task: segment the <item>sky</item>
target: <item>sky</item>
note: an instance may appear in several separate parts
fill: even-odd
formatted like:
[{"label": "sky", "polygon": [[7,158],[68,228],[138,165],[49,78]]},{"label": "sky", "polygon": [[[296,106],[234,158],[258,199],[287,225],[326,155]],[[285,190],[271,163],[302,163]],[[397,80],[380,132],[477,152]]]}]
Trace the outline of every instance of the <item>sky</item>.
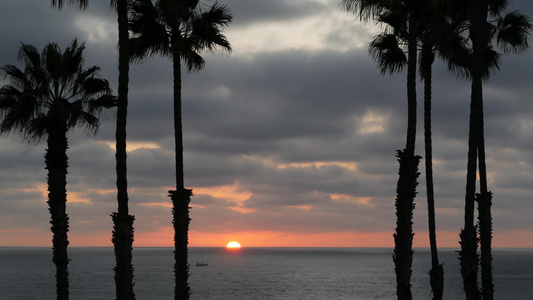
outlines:
[{"label": "sky", "polygon": [[[379,28],[371,23],[365,24],[339,7],[340,0],[273,0],[265,1],[219,0],[229,7],[235,19],[224,32],[234,48],[232,52],[204,53],[206,68],[198,73],[183,73],[183,110],[185,186],[193,189],[189,246],[223,246],[234,239],[244,247],[393,247],[397,171],[396,150],[404,148],[406,127],[406,73],[382,76],[367,51],[368,44]],[[533,106],[530,101],[533,94],[533,51],[524,54],[504,56],[500,69],[484,85],[486,145],[489,188],[493,193],[494,247],[533,247]],[[171,206],[167,191],[175,184],[172,115],[172,64],[168,59],[156,57],[131,67],[127,134],[130,213],[135,215],[135,246],[173,246]],[[73,38],[86,43],[85,67],[100,65],[102,77],[109,80],[115,93],[117,89],[117,21],[108,1],[91,1],[86,12],[66,5],[61,12],[50,8],[51,1],[37,0],[14,1],[0,0],[0,65],[16,64],[20,42],[32,44],[41,50],[47,42],[56,42],[63,50]],[[444,64],[436,61],[433,84],[433,154],[438,246],[458,248],[459,232],[463,225],[466,176],[470,83],[448,73]],[[104,119],[98,135],[89,137],[80,130],[69,132],[68,211],[70,219],[70,246],[111,246],[111,213],[117,210],[114,139],[115,121],[112,114]],[[27,144],[16,133],[0,136],[0,246],[50,246],[52,237],[46,200],[45,144]],[[414,220],[414,247],[428,247],[428,240],[424,169],[422,160]],[[418,131],[416,153],[423,155],[422,86],[418,83]],[[533,2],[513,1],[509,6],[533,17]]]}]

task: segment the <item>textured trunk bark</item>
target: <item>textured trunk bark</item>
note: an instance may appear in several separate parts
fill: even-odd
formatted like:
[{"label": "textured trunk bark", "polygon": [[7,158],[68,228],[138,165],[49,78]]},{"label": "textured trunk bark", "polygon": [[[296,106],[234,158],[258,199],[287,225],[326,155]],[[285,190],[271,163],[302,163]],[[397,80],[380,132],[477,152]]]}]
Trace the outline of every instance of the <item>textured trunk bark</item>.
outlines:
[{"label": "textured trunk bark", "polygon": [[407,85],[408,119],[405,151],[398,151],[397,156],[400,164],[399,177],[397,188],[396,208],[397,222],[396,232],[394,235],[395,246],[393,258],[395,266],[398,299],[404,300],[408,300],[412,299],[411,286],[410,281],[412,273],[412,263],[413,255],[412,244],[413,238],[412,221],[418,174],[418,165],[421,157],[414,155],[416,136],[416,89],[417,45],[417,27],[418,17],[416,11],[418,9],[416,0],[404,1],[409,10],[408,64],[407,81]]},{"label": "textured trunk bark", "polygon": [[114,269],[115,273],[116,300],[128,300],[135,299],[135,295],[133,289],[133,277],[132,254],[133,237],[134,233],[133,226],[134,217],[129,215],[127,184],[127,174],[126,133],[128,94],[129,68],[129,55],[128,10],[128,0],[117,0],[117,8],[119,35],[119,63],[118,96],[117,118],[116,125],[116,156],[117,194],[118,212],[112,214],[114,225],[112,241],[114,245],[114,249],[116,264]]},{"label": "textured trunk bark", "polygon": [[179,53],[174,53],[173,58],[174,94],[174,120],[176,179],[176,191],[169,191],[173,206],[174,244],[175,264],[174,268],[175,276],[175,300],[188,300],[190,296],[190,288],[188,282],[189,273],[188,254],[188,233],[190,220],[189,215],[189,205],[192,194],[192,190],[184,188],[184,176],[182,118],[181,79],[181,62]]},{"label": "textured trunk bark", "polygon": [[421,156],[408,156],[405,152],[398,150],[397,155],[400,166],[397,188],[396,210],[397,222],[396,232],[394,236],[395,247],[393,257],[395,268],[397,287],[397,293],[398,299],[412,299],[411,286],[410,281],[412,273],[412,264],[413,256],[412,243],[413,239],[412,220],[414,205],[414,200],[416,193],[417,180],[420,173],[418,171],[418,166]]},{"label": "textured trunk bark", "polygon": [[481,259],[482,296],[482,300],[490,300],[494,299],[494,287],[492,273],[492,264],[493,258],[491,253],[492,231],[492,218],[491,214],[492,198],[492,192],[484,192],[476,195],[476,201],[478,202],[479,224],[480,237]]},{"label": "textured trunk bark", "polygon": [[116,266],[114,268],[115,273],[116,299],[119,300],[131,300],[136,298],[133,290],[133,278],[134,269],[132,263],[132,252],[133,234],[134,232],[133,227],[134,217],[130,215],[123,216],[116,213],[111,214],[114,223],[114,227],[112,239],[114,246],[114,250],[116,262]]},{"label": "textured trunk bark", "polygon": [[66,152],[68,148],[68,144],[66,134],[66,127],[63,123],[53,127],[48,130],[47,150],[45,156],[45,164],[48,171],[47,179],[48,187],[48,199],[49,211],[51,215],[51,230],[53,234],[52,245],[53,243],[53,261],[56,266],[56,287],[57,299],[65,300],[69,298],[69,284],[68,261],[69,263],[67,248],[69,243],[67,233],[69,230],[69,218],[66,212],[66,203],[67,199],[66,192],[66,179],[68,163],[68,158]]},{"label": "textured trunk bark", "polygon": [[188,284],[189,271],[188,254],[188,233],[190,221],[189,210],[190,197],[192,196],[192,190],[188,189],[183,189],[179,190],[169,191],[173,206],[173,224],[175,233],[174,238],[174,243],[175,249],[174,253],[175,259],[174,271],[175,275],[175,289],[174,300],[188,300],[190,296],[190,288]]}]

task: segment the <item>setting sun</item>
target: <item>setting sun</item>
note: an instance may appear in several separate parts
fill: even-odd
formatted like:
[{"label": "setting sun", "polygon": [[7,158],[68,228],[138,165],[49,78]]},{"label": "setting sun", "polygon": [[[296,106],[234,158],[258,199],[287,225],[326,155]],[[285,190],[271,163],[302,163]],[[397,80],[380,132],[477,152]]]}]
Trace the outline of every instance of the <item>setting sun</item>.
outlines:
[{"label": "setting sun", "polygon": [[233,241],[229,243],[228,243],[226,247],[229,248],[241,248],[241,245],[237,242]]}]

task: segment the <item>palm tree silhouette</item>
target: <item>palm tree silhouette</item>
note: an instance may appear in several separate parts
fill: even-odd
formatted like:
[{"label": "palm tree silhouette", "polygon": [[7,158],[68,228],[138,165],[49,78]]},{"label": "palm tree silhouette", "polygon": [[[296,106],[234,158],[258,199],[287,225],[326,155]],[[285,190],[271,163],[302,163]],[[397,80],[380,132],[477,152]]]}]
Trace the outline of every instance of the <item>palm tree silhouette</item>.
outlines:
[{"label": "palm tree silhouette", "polygon": [[466,41],[461,35],[463,28],[463,23],[455,21],[446,14],[445,4],[441,2],[432,2],[424,6],[420,20],[420,27],[419,38],[421,43],[420,56],[420,73],[421,77],[424,82],[424,134],[426,181],[426,189],[428,208],[428,214],[429,236],[432,261],[432,267],[429,272],[430,276],[430,282],[433,294],[433,299],[443,299],[444,283],[444,273],[443,266],[439,262],[437,247],[435,211],[435,205],[432,158],[432,124],[431,120],[432,108],[432,67],[436,55],[439,55],[443,60],[448,62],[450,69],[457,68],[452,61],[452,57],[465,48]]},{"label": "palm tree silhouette", "polygon": [[[492,262],[491,246],[492,242],[492,217],[491,213],[492,197],[492,193],[488,191],[485,155],[484,128],[483,102],[481,97],[479,112],[479,133],[478,154],[480,181],[480,193],[476,195],[476,200],[478,204],[479,226],[480,235],[481,257],[482,295],[483,299],[493,299]],[[497,16],[495,20],[491,23],[493,30],[488,31],[495,34],[495,36],[489,36],[489,48],[491,43],[495,38],[498,45],[502,47],[505,53],[513,52],[518,53],[525,51],[528,47],[527,39],[532,26],[527,16],[523,15],[516,11],[509,12],[502,16],[500,14],[505,8],[501,7],[499,13],[490,8],[492,17]]]},{"label": "palm tree silhouette", "polygon": [[[407,66],[407,90],[408,116],[406,142],[405,150],[397,150],[397,155],[400,166],[397,187],[396,207],[397,223],[396,232],[394,236],[395,246],[393,258],[395,266],[398,299],[412,299],[411,284],[413,250],[412,246],[413,236],[412,223],[414,204],[416,193],[417,180],[419,175],[418,166],[421,157],[414,154],[416,137],[416,78],[417,58],[418,22],[422,5],[421,1],[413,0],[394,1],[388,0],[342,0],[342,5],[347,11],[359,14],[362,19],[376,18],[378,22],[396,22],[398,26],[392,26],[393,30],[400,31],[390,34],[386,33],[378,37],[382,43],[395,43],[396,36],[401,35],[406,38],[407,57],[404,56],[403,51],[398,47],[389,53],[383,55],[384,61],[377,60],[382,70],[396,71],[403,67],[404,62]],[[388,17],[401,15],[403,19],[399,24],[396,20],[388,19]],[[372,53],[372,46],[370,50],[374,58],[379,58],[379,54]],[[396,62],[389,65],[392,61]]]},{"label": "palm tree silhouette", "polygon": [[47,141],[47,148],[45,156],[45,167],[48,171],[47,179],[48,189],[48,203],[51,216],[53,239],[53,261],[56,266],[56,285],[57,299],[69,299],[68,255],[67,251],[68,243],[69,218],[66,212],[66,179],[68,163],[67,151],[68,147],[67,132],[76,127],[82,127],[89,133],[96,133],[100,123],[97,117],[103,109],[113,107],[115,103],[108,82],[98,76],[99,66],[93,66],[88,69],[83,69],[83,58],[84,44],[79,44],[75,38],[64,52],[54,43],[48,43],[40,54],[34,46],[27,44],[21,44],[18,56],[25,66],[22,70],[13,65],[4,65],[0,71],[9,83],[0,89],[0,111],[3,117],[0,127],[0,133],[7,133],[11,131],[17,131],[29,142]]},{"label": "palm tree silhouette", "polygon": [[134,227],[133,229],[134,216],[129,214],[129,203],[127,187],[127,167],[126,134],[128,99],[129,69],[129,43],[128,10],[133,0],[111,0],[111,6],[115,8],[117,12],[118,22],[118,43],[119,61],[118,66],[119,70],[118,85],[118,99],[116,123],[116,170],[117,202],[118,206],[117,211],[111,214],[114,223],[112,240],[114,247],[116,265],[114,269],[115,273],[114,280],[115,278],[116,299],[121,300],[130,300],[135,299],[133,287],[133,276],[134,271],[132,263],[132,250],[134,238]]},{"label": "palm tree silhouette", "polygon": [[197,0],[178,1],[164,0],[159,0],[154,3],[149,0],[139,0],[132,5],[132,14],[130,26],[133,36],[130,43],[131,47],[130,55],[133,61],[140,61],[151,55],[161,55],[171,58],[173,63],[174,89],[173,87],[176,178],[176,190],[169,191],[173,206],[173,215],[175,255],[175,299],[189,299],[190,293],[188,282],[189,271],[188,252],[189,205],[193,190],[185,188],[184,182],[183,159],[183,137],[181,109],[182,105],[181,92],[181,63],[184,62],[187,71],[199,71],[204,67],[205,62],[198,52],[205,50],[213,50],[220,48],[231,52],[231,47],[221,30],[231,22],[232,18],[227,7],[216,3],[202,10],[203,3]]},{"label": "palm tree silhouette", "polygon": [[[117,201],[118,207],[117,211],[111,214],[114,225],[112,237],[112,241],[114,246],[116,265],[114,269],[115,273],[116,298],[120,300],[125,299],[135,299],[135,295],[133,289],[133,280],[132,249],[134,237],[133,223],[135,219],[133,215],[129,215],[127,184],[127,166],[126,133],[128,98],[129,66],[129,43],[128,20],[128,7],[133,0],[111,0],[109,4],[116,9],[118,18],[118,28],[119,36],[118,40],[119,60],[118,97],[116,119],[116,151]],[[57,6],[60,10],[64,2],[73,3],[77,3],[80,9],[85,9],[88,4],[88,0],[52,0],[52,8]]]},{"label": "palm tree silhouette", "polygon": [[[433,180],[432,153],[431,115],[432,105],[432,67],[436,54],[448,61],[450,56],[455,55],[456,50],[464,48],[465,41],[461,34],[462,24],[449,21],[441,4],[432,2],[420,7],[421,13],[418,26],[418,41],[420,54],[419,67],[420,76],[424,83],[424,132],[426,180],[426,186],[428,209],[428,222],[432,264],[430,272],[430,281],[434,299],[443,299],[443,268],[439,261],[438,256],[436,234],[434,187]],[[407,26],[407,16],[404,9],[387,9],[376,16],[377,21],[388,26],[386,31],[377,35],[370,44],[369,52],[381,70],[382,74],[388,73],[392,74],[403,70],[407,64],[407,56],[404,50],[404,46],[407,42],[408,37]]]},{"label": "palm tree silhouette", "polygon": [[[492,240],[492,218],[491,213],[492,193],[488,191],[485,156],[483,100],[483,81],[488,80],[492,72],[499,68],[501,54],[494,50],[493,41],[507,53],[512,52],[517,53],[525,51],[528,47],[527,38],[531,25],[528,18],[516,11],[506,12],[508,1],[471,1],[467,3],[469,9],[464,9],[464,2],[449,2],[451,15],[460,21],[464,21],[468,30],[471,42],[471,48],[466,50],[464,54],[454,57],[460,60],[451,62],[460,68],[458,74],[472,79],[471,96],[471,111],[470,115],[466,194],[465,199],[465,225],[461,232],[461,249],[460,253],[461,267],[465,291],[468,299],[493,299],[492,262],[491,246]],[[481,263],[482,289],[480,293],[477,283],[477,279],[479,260],[477,253],[477,242],[481,244]],[[475,202],[478,202],[479,241],[477,235],[477,227],[474,223]],[[480,193],[476,195],[476,174],[479,161]]]}]

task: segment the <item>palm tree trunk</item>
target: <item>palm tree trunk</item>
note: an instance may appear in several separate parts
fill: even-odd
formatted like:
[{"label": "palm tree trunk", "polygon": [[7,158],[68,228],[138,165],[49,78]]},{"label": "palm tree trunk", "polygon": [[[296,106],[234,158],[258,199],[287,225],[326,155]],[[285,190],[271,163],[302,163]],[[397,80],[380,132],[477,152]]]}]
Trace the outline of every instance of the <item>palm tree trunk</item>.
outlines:
[{"label": "palm tree trunk", "polygon": [[493,300],[494,288],[492,272],[492,260],[493,260],[491,252],[492,236],[492,217],[491,213],[492,199],[492,193],[488,191],[487,182],[487,176],[485,156],[484,135],[484,122],[483,103],[481,100],[479,112],[478,153],[480,184],[480,194],[476,194],[476,201],[478,205],[479,234],[480,236],[481,262],[482,295],[484,300]]},{"label": "palm tree trunk", "polygon": [[51,230],[53,234],[53,261],[56,266],[56,287],[57,299],[64,300],[69,299],[69,288],[68,257],[67,248],[69,243],[67,233],[69,230],[69,219],[66,213],[66,203],[67,199],[66,192],[66,179],[68,163],[68,159],[66,152],[68,148],[68,144],[66,134],[66,127],[63,123],[53,127],[48,130],[47,150],[45,156],[45,164],[48,171],[47,181],[48,185],[48,199],[49,211],[51,215]]},{"label": "palm tree trunk", "polygon": [[460,238],[461,249],[459,254],[464,288],[467,300],[481,299],[479,292],[477,280],[479,258],[477,252],[477,246],[478,242],[477,235],[477,230],[474,224],[474,211],[476,182],[477,160],[477,148],[478,108],[476,95],[480,91],[475,87],[481,84],[481,79],[473,78],[472,89],[472,95],[469,131],[469,144],[467,170],[467,178],[465,202],[465,223],[464,227],[461,231]]},{"label": "palm tree trunk", "polygon": [[421,156],[409,156],[404,151],[398,150],[397,155],[400,166],[399,175],[399,179],[397,185],[396,211],[397,221],[396,233],[393,235],[395,244],[393,259],[395,266],[398,299],[412,299],[411,286],[410,281],[412,273],[412,266],[413,256],[412,243],[414,234],[412,230],[412,224],[413,210],[415,205],[414,200],[416,193],[417,180],[420,173],[418,171],[418,166]]},{"label": "palm tree trunk", "polygon": [[117,117],[116,126],[116,156],[117,194],[118,212],[112,214],[114,225],[112,241],[114,245],[114,249],[116,264],[114,269],[115,273],[116,300],[131,300],[136,298],[133,289],[133,279],[132,250],[134,231],[133,226],[134,216],[129,215],[127,185],[126,125],[128,101],[129,61],[129,50],[128,45],[129,41],[128,24],[128,0],[117,0],[117,7],[119,34],[119,77]]},{"label": "palm tree trunk", "polygon": [[[417,26],[418,18],[416,10],[418,9],[416,0],[410,0],[409,3],[410,10],[409,17],[409,26],[408,49],[408,58],[407,81],[407,96],[408,106],[407,110],[408,114],[407,134],[405,151],[407,155],[414,157],[416,137],[417,115],[416,79],[417,73],[417,43],[418,39]],[[415,26],[411,26],[411,24],[415,24]]]},{"label": "palm tree trunk", "polygon": [[435,206],[432,161],[432,126],[431,122],[432,100],[432,65],[434,60],[434,56],[428,42],[423,44],[421,63],[423,64],[422,68],[424,71],[424,126],[425,150],[426,187],[428,208],[428,217],[429,235],[432,263],[432,267],[430,271],[430,283],[432,290],[434,300],[443,300],[444,276],[443,266],[439,262],[437,247],[436,232]]},{"label": "palm tree trunk", "polygon": [[476,226],[474,224],[476,180],[478,152],[480,120],[480,106],[482,102],[482,81],[483,59],[487,42],[486,22],[488,7],[486,1],[474,1],[474,5],[470,9],[471,34],[473,53],[471,99],[468,150],[467,177],[465,201],[465,225],[460,234],[461,244],[460,258],[461,270],[465,294],[467,300],[476,300],[481,299],[481,294],[479,290],[477,281],[479,258],[477,252],[478,239]]},{"label": "palm tree trunk", "polygon": [[189,210],[190,197],[192,196],[192,189],[182,189],[180,190],[173,190],[169,191],[173,206],[172,213],[173,213],[174,239],[174,244],[175,248],[174,252],[175,260],[174,270],[175,276],[175,287],[174,300],[188,300],[190,296],[190,288],[188,284],[189,271],[188,256],[188,233],[190,221]]},{"label": "palm tree trunk", "polygon": [[417,1],[413,0],[408,0],[406,6],[410,8],[409,19],[408,56],[407,89],[408,107],[408,121],[405,151],[398,150],[397,155],[400,166],[399,175],[397,186],[396,208],[397,222],[396,232],[394,235],[395,247],[393,257],[395,267],[397,286],[397,293],[398,299],[404,299],[408,300],[412,299],[411,286],[410,281],[412,273],[412,265],[413,255],[412,244],[413,238],[412,221],[418,174],[418,165],[421,157],[414,155],[416,135],[416,75],[417,53],[417,26],[410,26],[417,23],[418,17],[416,12],[417,8]]},{"label": "palm tree trunk", "polygon": [[479,260],[477,252],[477,245],[478,243],[476,226],[474,226],[474,212],[476,181],[477,159],[477,127],[478,121],[476,116],[478,107],[474,98],[474,87],[477,80],[473,79],[472,89],[472,97],[470,119],[468,160],[467,167],[467,178],[465,202],[465,223],[464,227],[461,231],[460,238],[461,249],[459,254],[464,288],[467,300],[474,299],[480,299],[479,291],[477,282],[478,266]]},{"label": "palm tree trunk", "polygon": [[479,102],[479,117],[478,146],[478,158],[479,166],[480,188],[480,193],[487,193],[488,191],[487,175],[486,166],[485,146],[484,133],[484,118],[483,97]]},{"label": "palm tree trunk", "polygon": [[189,212],[190,197],[192,196],[192,189],[184,189],[183,150],[182,118],[181,105],[181,59],[179,53],[175,52],[173,55],[174,96],[174,123],[175,145],[176,183],[176,190],[169,192],[173,206],[174,245],[175,264],[174,268],[175,278],[175,291],[174,300],[188,300],[190,296],[190,288],[188,282],[189,273],[188,254],[188,233],[190,221]]},{"label": "palm tree trunk", "polygon": [[184,172],[183,153],[184,149],[183,144],[182,110],[182,105],[181,92],[182,88],[181,77],[181,60],[178,53],[173,53],[173,75],[174,79],[173,94],[173,106],[175,146],[175,160],[176,190],[180,190],[184,188]]},{"label": "palm tree trunk", "polygon": [[133,291],[133,274],[132,255],[133,229],[134,216],[129,215],[123,216],[113,212],[112,217],[114,223],[114,227],[112,241],[114,245],[114,249],[116,264],[114,268],[115,273],[114,280],[115,278],[116,298],[118,300],[135,299],[135,295]]},{"label": "palm tree trunk", "polygon": [[492,260],[493,260],[491,252],[492,232],[492,218],[491,214],[492,196],[492,192],[486,192],[476,195],[476,200],[478,203],[479,223],[481,258],[481,268],[482,290],[482,298],[490,300],[494,299],[494,287],[492,273]]},{"label": "palm tree trunk", "polygon": [[117,187],[118,215],[129,215],[127,184],[127,164],[126,141],[126,130],[127,120],[128,98],[129,70],[128,20],[127,13],[127,0],[117,0],[117,9],[119,29],[119,69],[117,109],[116,132],[116,157]]}]

